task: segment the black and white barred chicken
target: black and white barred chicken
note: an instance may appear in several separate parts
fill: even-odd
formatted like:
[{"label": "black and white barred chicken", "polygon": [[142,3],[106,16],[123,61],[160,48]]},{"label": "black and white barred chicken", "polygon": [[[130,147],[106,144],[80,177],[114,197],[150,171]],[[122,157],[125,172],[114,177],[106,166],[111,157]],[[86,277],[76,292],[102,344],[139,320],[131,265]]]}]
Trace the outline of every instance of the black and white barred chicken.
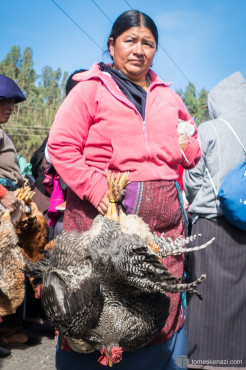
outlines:
[{"label": "black and white barred chicken", "polygon": [[[127,176],[119,177],[115,180],[112,175],[107,174],[108,178],[110,199],[110,205],[106,216],[97,215],[89,231],[79,234],[75,232],[64,232],[57,237],[55,247],[46,254],[45,258],[36,264],[29,265],[28,272],[38,280],[41,276],[43,284],[41,299],[43,307],[48,319],[62,334],[67,340],[70,347],[75,351],[85,353],[99,350],[102,355],[99,360],[102,365],[111,365],[121,360],[123,351],[134,351],[150,342],[162,329],[168,316],[169,308],[169,299],[165,293],[187,291],[200,295],[194,288],[205,279],[204,275],[192,283],[188,284],[181,284],[182,277],[174,277],[160,261],[161,257],[186,251],[183,246],[192,240],[179,238],[174,242],[170,239],[153,235],[146,224],[137,215],[126,215],[121,211],[117,212],[117,204],[122,190],[127,183]],[[206,247],[212,240],[196,249]]]}]

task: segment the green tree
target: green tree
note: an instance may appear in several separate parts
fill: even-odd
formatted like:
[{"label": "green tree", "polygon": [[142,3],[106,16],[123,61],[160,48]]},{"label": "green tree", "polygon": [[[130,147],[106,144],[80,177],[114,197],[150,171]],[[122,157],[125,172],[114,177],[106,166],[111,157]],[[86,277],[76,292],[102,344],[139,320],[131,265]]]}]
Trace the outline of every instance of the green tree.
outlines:
[{"label": "green tree", "polygon": [[194,84],[191,82],[189,82],[189,83],[185,90],[184,94],[183,99],[185,103],[189,108],[190,113],[192,117],[196,118],[197,114],[198,107],[197,96],[196,90]]},{"label": "green tree", "polygon": [[19,77],[21,62],[21,48],[18,46],[13,46],[11,50],[0,64],[0,73],[5,75],[11,78],[17,82]]},{"label": "green tree", "polygon": [[0,63],[0,73],[12,78],[18,85],[24,93],[26,97],[26,101],[16,105],[13,113],[8,123],[4,126],[4,130],[9,134],[13,141],[18,152],[29,161],[32,154],[41,144],[43,140],[47,135],[54,118],[55,114],[63,100],[65,96],[65,86],[68,76],[68,72],[62,73],[60,68],[54,70],[48,66],[44,67],[39,77],[33,67],[33,54],[32,49],[27,47],[22,54],[20,46],[13,46],[10,51]]},{"label": "green tree", "polygon": [[188,109],[191,115],[195,121],[198,126],[200,123],[209,119],[208,112],[205,108],[207,101],[208,91],[204,88],[203,88],[198,95],[195,86],[192,82],[189,82],[188,86],[186,88],[184,92],[182,89],[177,90],[176,92],[180,95]]},{"label": "green tree", "polygon": [[207,107],[207,104],[208,92],[204,87],[200,92],[198,98],[198,114],[197,112],[198,122],[200,123],[209,120],[209,115]]},{"label": "green tree", "polygon": [[32,49],[30,48],[26,48],[21,59],[20,70],[20,74],[18,79],[18,83],[21,89],[25,92],[26,96],[28,96],[30,92],[34,90],[35,88],[35,82],[37,78],[37,75],[33,67],[34,63],[33,62],[33,56]]}]

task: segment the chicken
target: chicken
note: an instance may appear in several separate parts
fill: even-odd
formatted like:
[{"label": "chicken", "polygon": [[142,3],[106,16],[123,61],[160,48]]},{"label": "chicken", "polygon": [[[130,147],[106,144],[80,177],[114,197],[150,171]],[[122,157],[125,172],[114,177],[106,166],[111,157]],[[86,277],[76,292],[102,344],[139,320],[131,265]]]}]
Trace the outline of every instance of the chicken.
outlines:
[{"label": "chicken", "polygon": [[28,186],[24,186],[23,188],[18,189],[15,193],[16,197],[23,202],[25,206],[22,207],[22,212],[19,220],[14,222],[16,230],[22,250],[23,255],[27,258],[33,262],[37,262],[41,258],[43,257],[42,250],[48,242],[49,234],[49,230],[48,223],[43,214],[39,210],[36,204],[32,200],[34,194]]},{"label": "chicken", "polygon": [[34,194],[29,187],[25,185],[24,187],[16,190],[15,194],[18,199],[22,201],[21,205],[15,212],[11,214],[2,207],[2,213],[0,217],[0,257],[1,261],[0,280],[0,316],[8,315],[16,312],[16,310],[22,303],[24,299],[25,289],[25,276],[23,272],[25,258],[33,262],[37,262],[43,255],[40,251],[47,245],[48,239],[48,224],[42,213],[38,209],[36,205],[32,200]]},{"label": "chicken", "polygon": [[[183,252],[181,238],[176,242],[166,241],[163,236],[159,238],[151,233],[148,226],[137,215],[126,215],[121,211],[117,212],[117,204],[123,188],[127,183],[127,176],[114,178],[108,174],[110,206],[106,217],[99,215],[95,218],[90,230],[81,234],[74,232],[64,232],[57,237],[54,247],[38,264],[32,264],[28,266],[28,274],[37,278],[41,277],[43,282],[43,290],[41,296],[42,305],[48,319],[63,335],[67,340],[70,347],[77,352],[90,352],[96,350],[101,351],[100,364],[111,366],[121,360],[123,351],[133,351],[149,343],[163,327],[168,316],[170,300],[165,293],[187,291],[200,295],[194,288],[205,279],[203,275],[193,283],[187,284],[180,283],[182,277],[174,277],[161,262],[162,255],[182,253]],[[190,241],[185,238],[182,244],[186,244]],[[207,246],[211,241],[200,247]]]},{"label": "chicken", "polygon": [[9,211],[6,211],[2,213],[0,221],[0,258],[1,262],[0,281],[0,316],[8,315],[16,312],[16,310],[23,302],[25,291],[25,277],[23,271],[24,264],[23,263],[23,256],[20,248],[18,244],[18,237],[14,227],[11,221],[11,217]]}]

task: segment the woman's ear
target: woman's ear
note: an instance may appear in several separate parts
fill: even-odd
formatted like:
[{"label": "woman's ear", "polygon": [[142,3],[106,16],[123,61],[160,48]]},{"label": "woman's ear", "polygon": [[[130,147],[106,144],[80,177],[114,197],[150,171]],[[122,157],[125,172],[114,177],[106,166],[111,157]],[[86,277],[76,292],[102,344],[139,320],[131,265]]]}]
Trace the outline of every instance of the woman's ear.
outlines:
[{"label": "woman's ear", "polygon": [[109,51],[110,55],[113,60],[114,57],[114,41],[112,37],[110,37],[108,41]]}]

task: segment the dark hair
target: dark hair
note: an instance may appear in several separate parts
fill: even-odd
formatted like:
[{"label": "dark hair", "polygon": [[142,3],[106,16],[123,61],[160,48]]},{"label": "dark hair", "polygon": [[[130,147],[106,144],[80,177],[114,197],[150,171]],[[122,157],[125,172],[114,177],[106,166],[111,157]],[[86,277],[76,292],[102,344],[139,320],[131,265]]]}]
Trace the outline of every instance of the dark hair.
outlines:
[{"label": "dark hair", "polygon": [[[158,40],[158,31],[156,26],[153,20],[147,15],[146,14],[136,10],[130,10],[123,13],[117,18],[112,27],[111,33],[109,37],[109,38],[113,38],[114,43],[118,37],[123,33],[129,29],[133,27],[143,26],[149,29],[153,35],[155,39],[156,43],[156,48],[157,50]],[[108,44],[108,50],[109,48],[109,42]]]},{"label": "dark hair", "polygon": [[80,70],[76,70],[68,77],[65,88],[66,96],[68,95],[68,94],[71,90],[79,81],[73,80],[73,77],[75,74],[87,71],[87,69],[78,69]]}]

